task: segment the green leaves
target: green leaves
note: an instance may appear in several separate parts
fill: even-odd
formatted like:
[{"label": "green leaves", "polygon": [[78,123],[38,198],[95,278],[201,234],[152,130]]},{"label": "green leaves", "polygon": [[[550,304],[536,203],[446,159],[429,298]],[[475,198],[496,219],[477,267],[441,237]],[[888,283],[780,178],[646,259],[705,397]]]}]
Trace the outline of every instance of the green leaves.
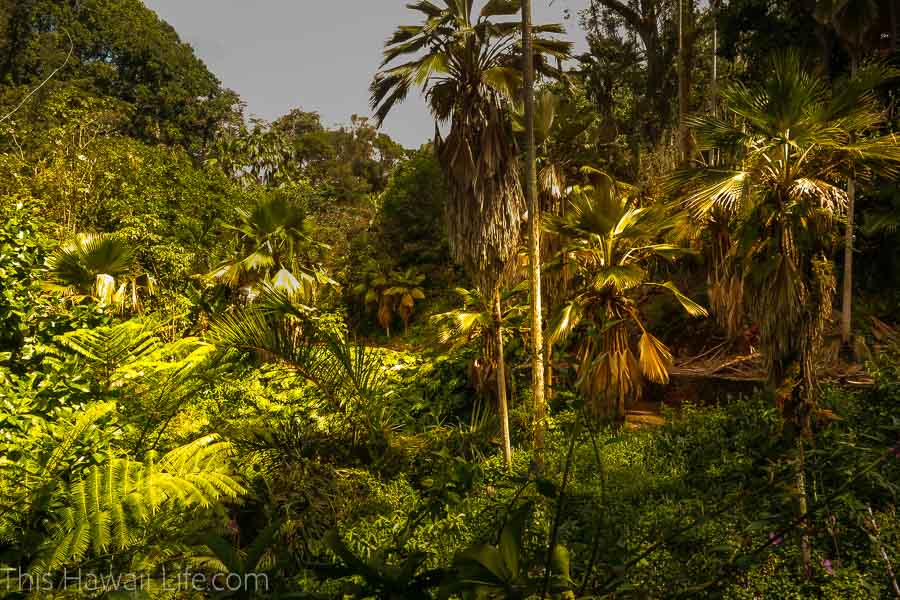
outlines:
[{"label": "green leaves", "polygon": [[672,293],[685,310],[693,317],[708,317],[708,311],[703,307],[686,296],[671,282],[666,282],[662,284],[651,283],[647,285],[651,285],[665,288]]},{"label": "green leaves", "polygon": [[[541,594],[544,588],[544,576],[539,568],[528,559],[523,541],[526,526],[533,508],[527,505],[510,513],[500,533],[500,540],[497,546],[478,544],[465,549],[456,556],[454,563],[458,580],[448,582],[445,591],[471,593],[476,598],[500,597],[509,598],[524,598]],[[549,566],[552,572],[552,590],[557,593],[571,590],[570,557],[568,549],[556,543]]]},{"label": "green leaves", "polygon": [[138,311],[141,306],[139,290],[150,295],[154,292],[155,281],[148,275],[137,272],[134,251],[131,245],[121,237],[111,234],[79,234],[51,255],[47,261],[48,272],[46,287],[77,298],[87,296],[93,297],[102,305],[116,305],[123,309],[127,306]]},{"label": "green leaves", "polygon": [[141,463],[127,458],[110,457],[105,463],[92,467],[80,478],[74,481],[57,501],[63,506],[51,515],[53,535],[45,541],[38,557],[30,567],[31,573],[46,573],[67,565],[78,564],[90,552],[98,555],[110,549],[124,550],[136,543],[144,526],[162,506],[168,511],[210,507],[223,499],[233,499],[244,493],[244,489],[230,473],[228,462],[231,446],[209,435],[176,449],[162,457],[158,462]]}]

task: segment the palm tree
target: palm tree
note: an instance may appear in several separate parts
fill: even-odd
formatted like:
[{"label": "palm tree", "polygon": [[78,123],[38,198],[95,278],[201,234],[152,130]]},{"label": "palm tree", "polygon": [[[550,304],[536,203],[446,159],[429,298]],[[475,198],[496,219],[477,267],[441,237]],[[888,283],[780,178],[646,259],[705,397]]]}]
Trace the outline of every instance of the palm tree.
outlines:
[{"label": "palm tree", "polygon": [[267,283],[295,298],[307,300],[313,298],[321,287],[336,284],[312,260],[314,251],[328,247],[313,240],[311,236],[311,227],[303,209],[291,196],[292,188],[284,188],[263,194],[249,209],[238,209],[238,221],[234,224],[225,226],[233,235],[236,246],[235,254],[218,265],[208,276],[212,280],[230,287],[247,289],[251,297],[255,295],[253,286],[260,283]]},{"label": "palm tree", "polygon": [[[823,23],[831,24],[849,52],[851,60],[851,77],[857,77],[861,58],[866,50],[868,34],[877,22],[879,15],[878,3],[874,0],[819,0],[816,7],[816,16]],[[842,285],[841,320],[841,340],[846,350],[851,340],[852,314],[852,285],[853,248],[856,183],[855,174],[852,169],[847,182],[847,195],[846,224],[844,246],[844,269]]]},{"label": "palm tree", "polygon": [[416,300],[426,299],[422,285],[426,276],[416,272],[412,267],[402,272],[388,269],[372,259],[366,266],[366,280],[353,288],[353,294],[362,298],[365,305],[375,310],[379,324],[390,338],[390,328],[396,316],[400,317],[404,324],[404,333],[408,333],[408,324],[414,310]]},{"label": "palm tree", "polygon": [[[598,131],[599,121],[591,111],[582,110],[572,92],[576,90],[577,82],[567,78],[564,92],[544,88],[536,95],[534,111],[534,132],[536,153],[537,196],[541,212],[557,216],[564,213],[566,192],[574,182],[590,180],[597,177],[605,178],[607,174],[589,164],[602,152],[596,142],[600,135]],[[567,270],[564,265],[558,269],[541,269],[542,284],[542,303],[550,314],[554,313],[566,297]],[[560,253],[560,239],[556,236],[541,236],[540,250],[542,261],[546,262]],[[552,394],[552,345],[545,342],[545,388],[548,395]],[[514,128],[520,132],[525,130],[525,112],[516,111],[513,115]]]},{"label": "palm tree", "polygon": [[422,285],[425,279],[425,275],[417,273],[413,268],[409,268],[404,271],[393,273],[392,284],[383,294],[394,299],[396,310],[404,325],[404,334],[408,334],[408,325],[413,312],[416,300],[425,300],[425,294]]},{"label": "palm tree", "polygon": [[88,297],[95,299],[101,305],[114,305],[124,312],[128,308],[139,311],[142,307],[142,296],[154,294],[155,280],[150,275],[139,271],[134,250],[128,241],[116,234],[78,234],[54,252],[47,260],[48,276],[44,286],[78,300]]},{"label": "palm tree", "polygon": [[[672,293],[689,314],[697,317],[706,316],[706,310],[680,292],[672,282],[652,282],[648,269],[656,258],[671,259],[685,252],[680,247],[658,241],[670,223],[651,209],[635,207],[622,185],[609,182],[604,185],[575,186],[571,194],[567,213],[563,216],[548,218],[548,231],[564,239],[562,253],[574,267],[573,296],[561,307],[548,334],[551,344],[564,340],[580,328],[585,330],[577,345],[578,369],[578,385],[598,415],[614,413],[617,418],[624,418],[626,403],[641,394],[643,376],[657,383],[667,383],[673,356],[664,343],[649,332],[640,311],[636,296],[654,287]],[[633,342],[635,333],[639,334],[636,351]]]},{"label": "palm tree", "polygon": [[[386,43],[383,63],[371,86],[373,107],[379,126],[397,103],[403,101],[414,87],[423,87],[430,109],[437,121],[451,123],[446,140],[436,131],[435,148],[448,177],[451,194],[447,209],[449,242],[454,259],[465,267],[481,292],[494,298],[495,336],[500,347],[500,286],[517,248],[525,208],[518,174],[517,151],[512,137],[508,106],[518,99],[521,82],[521,52],[515,41],[520,25],[514,21],[499,21],[494,18],[515,16],[521,7],[521,0],[489,0],[476,15],[473,0],[445,0],[439,3],[421,0],[408,6],[424,16],[423,24],[400,27]],[[533,40],[537,72],[553,73],[545,57],[566,58],[571,44],[539,36]],[[511,455],[502,359],[498,365],[498,396],[505,459],[509,464]],[[535,34],[560,34],[565,31],[558,25],[546,25],[533,28]],[[403,56],[410,61],[391,67],[387,66]]]},{"label": "palm tree", "polygon": [[[477,341],[481,343],[482,351],[473,367],[474,382],[476,389],[483,392],[486,382],[496,374],[498,364],[501,358],[498,354],[499,350],[493,332],[495,327],[494,306],[493,298],[482,294],[477,290],[457,288],[453,291],[459,296],[462,302],[461,308],[432,316],[430,321],[438,327],[438,338],[440,342],[454,348],[459,348]],[[525,284],[501,292],[501,332],[517,329],[523,326],[523,317],[527,310],[527,306],[521,302],[521,296],[525,289]]]},{"label": "palm tree", "polygon": [[253,352],[263,361],[279,363],[316,387],[335,414],[343,415],[356,438],[361,427],[371,435],[377,435],[393,427],[393,412],[390,406],[385,367],[380,353],[348,337],[343,328],[320,318],[315,309],[295,302],[287,294],[264,284],[258,302],[233,313],[219,317],[212,325],[209,337],[217,346]]},{"label": "palm tree", "polygon": [[[798,513],[806,513],[805,486],[802,463],[803,438],[811,434],[811,418],[816,402],[817,379],[814,361],[831,308],[834,280],[831,259],[836,221],[847,202],[847,194],[835,184],[847,177],[848,165],[872,162],[890,163],[900,161],[900,147],[890,135],[855,142],[850,132],[870,129],[879,123],[882,115],[875,109],[871,91],[887,75],[885,69],[873,68],[837,88],[841,91],[831,96],[827,84],[805,70],[795,54],[773,58],[768,79],[751,87],[735,84],[722,93],[729,114],[724,117],[700,116],[690,119],[700,150],[719,150],[727,167],[700,167],[675,174],[670,184],[682,191],[683,204],[696,220],[707,221],[715,214],[726,216],[731,227],[731,246],[723,253],[722,278],[734,292],[732,299],[760,328],[760,345],[768,369],[769,381],[799,451],[796,487]],[[810,559],[808,540],[801,532],[804,568],[809,569]]]}]

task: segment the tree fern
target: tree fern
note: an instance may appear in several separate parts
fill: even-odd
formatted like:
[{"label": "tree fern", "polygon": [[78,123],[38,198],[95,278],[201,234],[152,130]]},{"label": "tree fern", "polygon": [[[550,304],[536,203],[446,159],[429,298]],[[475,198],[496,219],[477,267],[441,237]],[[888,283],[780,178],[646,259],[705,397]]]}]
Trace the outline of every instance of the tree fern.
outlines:
[{"label": "tree fern", "polygon": [[143,528],[158,511],[174,512],[209,507],[223,500],[235,498],[244,493],[244,488],[231,473],[228,460],[232,447],[214,436],[208,436],[169,452],[158,461],[139,462],[128,458],[112,457],[102,464],[89,468],[83,477],[71,483],[58,500],[62,507],[51,514],[51,533],[30,568],[32,573],[47,572],[81,561],[90,553],[97,555],[131,547],[140,539]]},{"label": "tree fern", "polygon": [[89,429],[96,426],[97,422],[104,417],[115,411],[117,405],[113,402],[103,402],[89,405],[75,420],[73,424],[65,430],[62,440],[57,443],[46,461],[40,466],[39,482],[42,483],[55,478],[59,473],[60,467],[72,454],[77,444]]},{"label": "tree fern", "polygon": [[63,347],[75,353],[84,360],[88,369],[92,371],[106,388],[112,387],[115,382],[113,376],[114,372],[123,365],[141,358],[154,351],[161,342],[155,334],[156,325],[151,321],[140,319],[134,319],[114,326],[72,331],[56,338]]}]

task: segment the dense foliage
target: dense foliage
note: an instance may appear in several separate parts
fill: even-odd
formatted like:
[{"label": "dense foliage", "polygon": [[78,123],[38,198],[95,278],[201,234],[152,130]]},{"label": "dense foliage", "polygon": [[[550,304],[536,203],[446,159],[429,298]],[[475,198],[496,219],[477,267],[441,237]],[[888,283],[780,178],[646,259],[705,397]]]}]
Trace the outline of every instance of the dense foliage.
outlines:
[{"label": "dense foliage", "polygon": [[[329,130],[316,113],[296,109],[271,123],[245,118],[239,97],[226,89],[169,26],[137,0],[0,0],[0,571],[0,598],[380,598],[586,598],[871,599],[900,597],[900,363],[898,227],[900,221],[897,6],[891,1],[592,0],[578,17],[587,34],[589,52],[573,58],[561,24],[534,26],[538,92],[532,113],[524,109],[519,0],[418,1],[384,48],[384,63],[372,81],[374,121],[354,114],[348,124]],[[406,150],[375,125],[419,86],[445,134]],[[542,291],[548,414],[537,413],[533,373],[535,288]],[[538,214],[526,210],[522,179],[533,122]],[[540,234],[526,247],[528,220],[539,219]],[[541,261],[542,275],[529,282],[531,260]]]}]

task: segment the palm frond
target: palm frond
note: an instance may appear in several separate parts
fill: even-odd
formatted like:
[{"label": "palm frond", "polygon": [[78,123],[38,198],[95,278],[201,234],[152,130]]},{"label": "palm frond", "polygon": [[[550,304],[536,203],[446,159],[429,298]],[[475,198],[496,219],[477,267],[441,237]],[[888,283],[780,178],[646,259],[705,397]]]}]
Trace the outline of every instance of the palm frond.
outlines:
[{"label": "palm frond", "polygon": [[661,284],[655,283],[647,283],[647,285],[665,288],[672,293],[688,314],[694,317],[708,317],[708,311],[702,306],[692,300],[684,294],[671,282],[666,282]]},{"label": "palm frond", "polygon": [[672,355],[667,346],[661,341],[648,332],[644,331],[639,342],[639,360],[641,371],[647,378],[656,383],[667,383],[669,379],[669,371],[672,365]]}]

